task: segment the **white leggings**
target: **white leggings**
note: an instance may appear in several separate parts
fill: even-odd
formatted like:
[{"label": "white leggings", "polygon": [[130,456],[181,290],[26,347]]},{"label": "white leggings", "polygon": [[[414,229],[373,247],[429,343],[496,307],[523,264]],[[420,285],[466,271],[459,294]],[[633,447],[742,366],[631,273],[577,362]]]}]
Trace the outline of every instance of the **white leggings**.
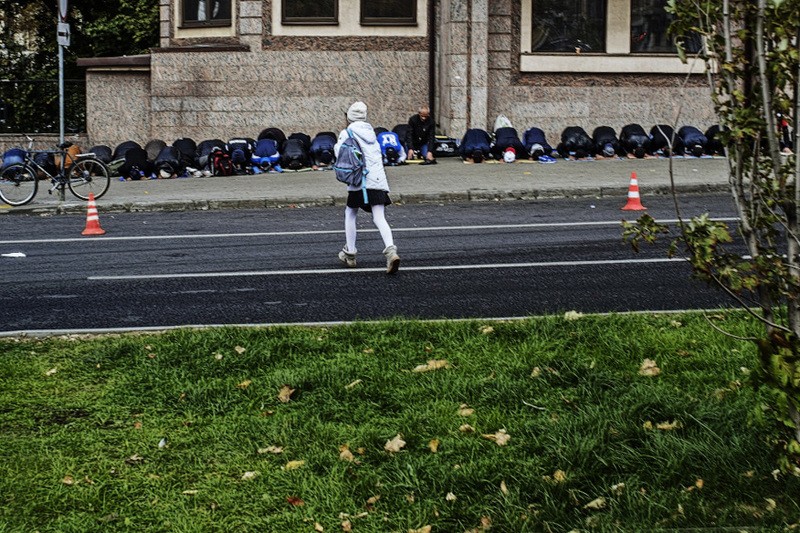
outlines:
[{"label": "white leggings", "polygon": [[[385,247],[393,246],[393,239],[391,229],[385,218],[385,205],[371,205],[373,222],[379,231]],[[349,253],[356,253],[357,220],[358,208],[346,207],[345,216],[346,248]]]}]

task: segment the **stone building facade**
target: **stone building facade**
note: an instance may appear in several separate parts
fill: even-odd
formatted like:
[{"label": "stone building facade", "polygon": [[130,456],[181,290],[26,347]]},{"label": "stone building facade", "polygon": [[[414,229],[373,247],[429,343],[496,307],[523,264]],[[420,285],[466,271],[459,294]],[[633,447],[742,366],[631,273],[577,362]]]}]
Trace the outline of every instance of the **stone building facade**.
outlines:
[{"label": "stone building facade", "polygon": [[693,124],[703,129],[714,122],[708,86],[700,64],[682,64],[674,53],[633,53],[631,42],[634,11],[641,2],[665,4],[665,0],[598,0],[603,7],[600,50],[541,51],[537,44],[546,33],[536,19],[545,4],[564,6],[565,13],[585,0],[564,0],[558,4],[541,0],[414,0],[397,3],[410,15],[400,23],[370,23],[363,14],[367,0],[333,0],[318,3],[335,9],[335,21],[305,23],[291,20],[286,14],[296,5],[289,0],[222,0],[231,7],[229,19],[220,24],[193,24],[186,20],[187,0],[160,0],[160,44],[145,56],[82,59],[79,63],[87,69],[87,131],[93,143],[115,144],[128,139],[144,142],[155,137],[169,141],[185,135],[196,139],[256,136],[263,128],[277,126],[288,133],[300,131],[310,134],[344,127],[344,110],[357,98],[368,103],[371,123],[388,128],[407,121],[421,103],[431,105],[440,133],[460,138],[468,127],[492,129],[496,115],[506,114],[520,133],[532,125],[543,128],[554,145],[564,127],[577,124],[590,131],[598,125],[620,126],[635,121],[648,128],[657,123]]}]

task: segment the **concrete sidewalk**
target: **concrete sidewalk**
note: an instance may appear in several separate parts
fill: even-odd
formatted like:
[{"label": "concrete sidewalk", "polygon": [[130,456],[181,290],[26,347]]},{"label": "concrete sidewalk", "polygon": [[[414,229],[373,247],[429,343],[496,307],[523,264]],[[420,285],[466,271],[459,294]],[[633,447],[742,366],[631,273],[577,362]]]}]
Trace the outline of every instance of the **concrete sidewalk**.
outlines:
[{"label": "concrete sidewalk", "polygon": [[[458,158],[441,158],[437,165],[412,164],[386,169],[394,203],[433,203],[571,197],[619,197],[624,204],[633,171],[637,174],[641,195],[667,194],[670,190],[669,159],[626,159],[583,161],[559,161],[553,165],[532,162],[465,164]],[[136,181],[121,181],[113,177],[109,191],[97,201],[98,209],[105,212],[167,211],[298,206],[343,205],[346,195],[344,186],[337,181],[332,171],[308,171],[277,174]],[[728,191],[727,161],[723,159],[672,158],[675,187],[682,193]],[[86,204],[67,192],[62,203],[56,194],[50,196],[42,183],[36,197],[26,206],[12,207],[0,203],[0,214],[44,214],[85,212]]]}]

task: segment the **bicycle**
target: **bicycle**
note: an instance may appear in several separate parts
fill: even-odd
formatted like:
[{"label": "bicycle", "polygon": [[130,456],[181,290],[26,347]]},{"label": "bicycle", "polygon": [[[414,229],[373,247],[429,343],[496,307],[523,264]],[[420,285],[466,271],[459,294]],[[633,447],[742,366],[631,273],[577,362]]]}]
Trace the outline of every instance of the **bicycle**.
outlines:
[{"label": "bicycle", "polygon": [[[32,201],[37,192],[40,180],[49,179],[53,185],[48,191],[49,195],[57,190],[63,201],[66,187],[79,199],[87,201],[91,192],[96,200],[106,193],[110,184],[110,173],[107,166],[92,153],[72,155],[66,150],[73,145],[69,141],[58,145],[56,150],[32,150],[33,140],[29,137],[30,143],[22,162],[13,163],[3,168],[0,178],[0,199],[7,204],[13,206],[22,206]],[[37,161],[36,155],[43,155],[43,160]]]}]

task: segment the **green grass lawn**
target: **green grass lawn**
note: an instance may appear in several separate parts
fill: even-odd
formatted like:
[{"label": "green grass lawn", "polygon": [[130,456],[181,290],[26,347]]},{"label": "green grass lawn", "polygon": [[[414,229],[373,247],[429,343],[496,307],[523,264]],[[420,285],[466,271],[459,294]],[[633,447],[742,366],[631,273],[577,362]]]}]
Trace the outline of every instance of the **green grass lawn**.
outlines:
[{"label": "green grass lawn", "polygon": [[[623,315],[579,318],[552,317],[511,322],[385,322],[326,328],[286,328],[179,330],[158,334],[0,341],[0,531],[163,531],[354,532],[572,531],[645,531],[693,528],[749,528],[761,531],[800,527],[800,478],[777,473],[776,429],[765,414],[767,397],[748,384],[748,369],[757,364],[754,345],[715,332],[701,315]],[[718,315],[713,323],[740,336],[760,332],[739,314]]]}]

